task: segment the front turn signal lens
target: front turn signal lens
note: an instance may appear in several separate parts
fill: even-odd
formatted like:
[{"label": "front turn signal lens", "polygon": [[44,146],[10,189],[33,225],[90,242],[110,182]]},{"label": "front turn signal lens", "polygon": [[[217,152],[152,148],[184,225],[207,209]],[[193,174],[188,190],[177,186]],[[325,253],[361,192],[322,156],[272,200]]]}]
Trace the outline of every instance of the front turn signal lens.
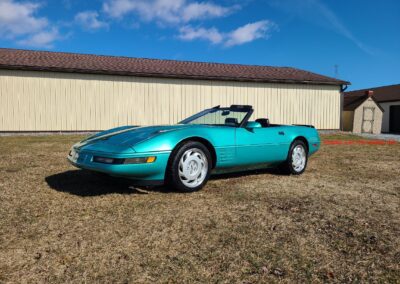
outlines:
[{"label": "front turn signal lens", "polygon": [[152,157],[148,157],[146,161],[146,163],[153,163],[156,159],[156,157],[154,156],[150,156]]},{"label": "front turn signal lens", "polygon": [[156,159],[156,157],[155,156],[151,156],[149,157],[141,157],[129,158],[125,159],[123,163],[126,164],[136,164],[153,163]]}]

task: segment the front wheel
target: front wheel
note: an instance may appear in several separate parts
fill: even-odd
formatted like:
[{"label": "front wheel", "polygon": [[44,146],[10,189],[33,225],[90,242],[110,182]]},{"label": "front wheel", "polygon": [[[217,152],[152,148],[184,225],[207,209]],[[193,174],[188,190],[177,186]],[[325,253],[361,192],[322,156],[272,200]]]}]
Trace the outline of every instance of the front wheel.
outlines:
[{"label": "front wheel", "polygon": [[305,170],[307,166],[308,158],[308,151],[306,146],[304,142],[300,140],[295,140],[292,144],[289,151],[287,159],[281,166],[281,171],[282,169],[284,173],[289,174],[298,175],[302,174]]},{"label": "front wheel", "polygon": [[168,165],[166,179],[169,187],[184,192],[193,192],[201,189],[207,182],[210,175],[212,163],[211,156],[209,150],[201,143],[193,141],[190,141],[185,143],[172,152],[170,161]]}]

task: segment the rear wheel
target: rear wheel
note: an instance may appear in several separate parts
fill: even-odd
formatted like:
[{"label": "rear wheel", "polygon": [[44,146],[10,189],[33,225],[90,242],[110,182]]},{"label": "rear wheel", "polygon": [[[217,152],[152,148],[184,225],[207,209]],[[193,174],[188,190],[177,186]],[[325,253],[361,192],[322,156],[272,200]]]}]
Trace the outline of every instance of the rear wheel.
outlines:
[{"label": "rear wheel", "polygon": [[193,141],[189,141],[180,146],[171,153],[170,161],[168,165],[166,178],[168,186],[173,189],[176,189],[183,192],[193,192],[201,189],[207,182],[210,175],[212,163],[211,156],[209,150],[201,143]]},{"label": "rear wheel", "polygon": [[307,147],[303,141],[299,140],[295,140],[292,144],[289,151],[287,159],[280,167],[283,172],[287,174],[291,174],[298,175],[302,174],[305,170],[307,166],[308,158],[308,152]]}]

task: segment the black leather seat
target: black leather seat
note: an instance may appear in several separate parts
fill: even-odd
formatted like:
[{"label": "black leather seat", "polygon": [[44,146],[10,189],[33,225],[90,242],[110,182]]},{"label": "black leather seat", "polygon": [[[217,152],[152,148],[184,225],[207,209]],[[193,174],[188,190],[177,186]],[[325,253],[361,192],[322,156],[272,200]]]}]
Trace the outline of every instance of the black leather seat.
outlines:
[{"label": "black leather seat", "polygon": [[265,118],[258,118],[260,119],[256,119],[255,121],[261,124],[262,127],[269,127],[270,125],[269,119]]},{"label": "black leather seat", "polygon": [[229,118],[229,117],[225,119],[225,124],[233,126],[237,126],[238,124],[238,119],[236,118]]}]

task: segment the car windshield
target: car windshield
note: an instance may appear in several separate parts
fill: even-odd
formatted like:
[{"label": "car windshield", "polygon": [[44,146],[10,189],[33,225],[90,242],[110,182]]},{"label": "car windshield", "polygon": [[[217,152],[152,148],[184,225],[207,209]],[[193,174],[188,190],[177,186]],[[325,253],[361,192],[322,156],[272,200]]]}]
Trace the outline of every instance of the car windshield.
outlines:
[{"label": "car windshield", "polygon": [[246,117],[249,112],[249,109],[229,108],[214,108],[208,109],[203,111],[188,118],[180,122],[180,124],[191,124],[212,125],[219,125],[235,127],[240,126],[243,121]]}]

